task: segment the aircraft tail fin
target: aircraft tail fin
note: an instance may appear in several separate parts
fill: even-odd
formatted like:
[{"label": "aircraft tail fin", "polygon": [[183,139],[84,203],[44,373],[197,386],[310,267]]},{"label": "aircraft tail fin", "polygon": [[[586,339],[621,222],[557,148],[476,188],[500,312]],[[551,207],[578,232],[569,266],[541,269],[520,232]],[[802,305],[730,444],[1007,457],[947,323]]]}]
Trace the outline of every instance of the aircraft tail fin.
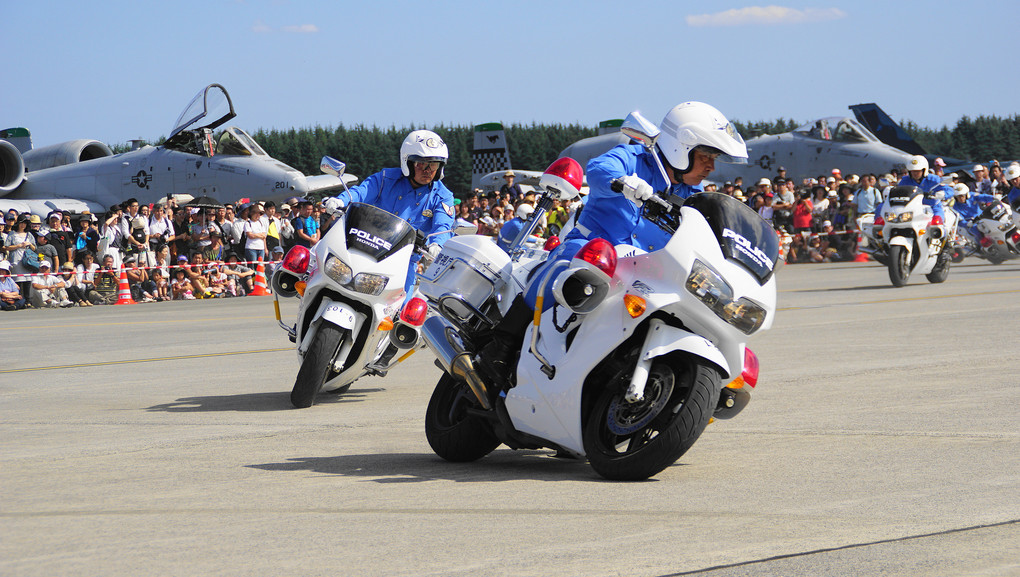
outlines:
[{"label": "aircraft tail fin", "polygon": [[609,119],[611,120],[606,120],[599,123],[598,131],[598,135],[608,134],[609,133],[620,132],[623,123],[623,119]]},{"label": "aircraft tail fin", "polygon": [[492,172],[502,170],[509,170],[511,167],[504,129],[500,123],[488,123],[474,126],[474,140],[472,154],[472,190],[480,187],[482,177]]},{"label": "aircraft tail fin", "polygon": [[17,127],[0,130],[0,139],[6,140],[13,145],[23,154],[32,149],[32,144],[30,132],[24,128]]},{"label": "aircraft tail fin", "polygon": [[926,155],[924,149],[917,143],[875,103],[867,103],[849,106],[859,122],[869,129],[882,142],[912,155]]}]

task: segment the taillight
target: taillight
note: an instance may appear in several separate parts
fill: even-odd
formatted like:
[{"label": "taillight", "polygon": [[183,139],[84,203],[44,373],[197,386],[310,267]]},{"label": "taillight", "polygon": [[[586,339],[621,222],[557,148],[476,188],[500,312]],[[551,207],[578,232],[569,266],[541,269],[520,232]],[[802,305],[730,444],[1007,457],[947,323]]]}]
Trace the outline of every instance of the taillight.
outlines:
[{"label": "taillight", "polygon": [[993,245],[994,241],[988,237],[987,236],[983,236],[980,240],[979,242],[982,247],[989,247]]},{"label": "taillight", "polygon": [[611,277],[614,275],[617,264],[617,255],[614,246],[607,240],[600,238],[595,238],[590,241],[576,253],[575,258],[580,259],[593,265],[598,268]]},{"label": "taillight", "polygon": [[298,245],[292,247],[283,260],[282,264],[283,268],[297,274],[303,274],[307,271],[310,261],[310,250],[306,247]]},{"label": "taillight", "polygon": [[1020,231],[1014,231],[1010,238],[1011,238],[1011,241],[1015,244],[1020,244]]},{"label": "taillight", "polygon": [[938,215],[934,215],[931,220],[930,223],[931,226],[936,226],[943,225],[944,223],[942,216]]},{"label": "taillight", "polygon": [[401,313],[400,317],[401,321],[413,326],[421,326],[425,320],[428,310],[428,305],[426,301],[419,297],[415,297],[406,303]]},{"label": "taillight", "polygon": [[561,244],[559,237],[555,235],[548,237],[544,244],[543,250],[548,251],[552,250]]},{"label": "taillight", "polygon": [[745,383],[753,388],[757,382],[759,374],[759,362],[757,357],[751,349],[745,347],[744,361],[744,365],[741,377]]},{"label": "taillight", "polygon": [[885,223],[884,219],[880,216],[876,216],[876,217],[873,224],[875,226],[884,227]]}]

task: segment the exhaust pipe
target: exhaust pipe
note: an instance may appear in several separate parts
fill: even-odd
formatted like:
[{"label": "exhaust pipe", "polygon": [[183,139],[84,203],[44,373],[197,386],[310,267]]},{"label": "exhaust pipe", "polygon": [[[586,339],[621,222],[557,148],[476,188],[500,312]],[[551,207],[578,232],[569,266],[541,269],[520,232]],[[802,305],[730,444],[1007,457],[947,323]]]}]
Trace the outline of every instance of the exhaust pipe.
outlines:
[{"label": "exhaust pipe", "polygon": [[435,353],[443,369],[449,374],[466,382],[484,409],[488,410],[492,409],[485,383],[475,369],[470,354],[464,349],[454,326],[441,316],[432,316],[426,320],[421,329],[422,335],[430,349]]}]

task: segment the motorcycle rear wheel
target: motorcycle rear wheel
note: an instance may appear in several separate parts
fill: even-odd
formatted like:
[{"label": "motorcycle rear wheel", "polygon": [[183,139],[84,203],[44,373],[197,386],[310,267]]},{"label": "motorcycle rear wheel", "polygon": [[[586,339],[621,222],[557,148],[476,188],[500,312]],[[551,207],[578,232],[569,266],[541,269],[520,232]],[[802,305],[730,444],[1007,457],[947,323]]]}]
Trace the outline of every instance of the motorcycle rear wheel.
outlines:
[{"label": "motorcycle rear wheel", "polygon": [[426,411],[425,430],[427,439],[434,452],[445,460],[455,462],[470,462],[481,458],[495,450],[501,443],[485,420],[468,413],[468,409],[481,407],[467,383],[455,379],[445,372],[433,392]]},{"label": "motorcycle rear wheel", "polygon": [[329,323],[323,323],[319,328],[312,343],[305,354],[290,397],[294,408],[307,408],[314,404],[317,396],[326,381],[336,375],[332,368],[334,358],[342,343],[346,330]]},{"label": "motorcycle rear wheel", "polygon": [[896,287],[902,287],[906,285],[911,271],[908,254],[904,247],[899,245],[893,245],[889,247],[889,262],[888,267],[889,277],[892,283]]},{"label": "motorcycle rear wheel", "polygon": [[683,355],[678,362],[654,364],[650,370],[643,401],[631,405],[624,400],[625,386],[612,386],[602,391],[587,419],[584,430],[584,448],[590,464],[596,472],[607,479],[631,481],[647,479],[674,463],[694,444],[707,425],[719,399],[721,377],[717,369],[701,358]]}]

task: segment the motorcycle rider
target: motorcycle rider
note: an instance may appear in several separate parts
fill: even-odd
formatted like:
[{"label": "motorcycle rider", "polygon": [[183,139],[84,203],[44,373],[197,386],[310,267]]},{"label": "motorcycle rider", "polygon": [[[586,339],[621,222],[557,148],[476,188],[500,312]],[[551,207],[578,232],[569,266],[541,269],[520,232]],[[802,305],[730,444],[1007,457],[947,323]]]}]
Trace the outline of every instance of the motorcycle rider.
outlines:
[{"label": "motorcycle rider", "polygon": [[[528,323],[533,317],[537,293],[547,272],[556,269],[552,264],[560,260],[570,260],[589,240],[602,237],[615,245],[627,244],[649,251],[662,249],[670,239],[670,235],[642,217],[642,204],[658,191],[684,199],[702,191],[701,182],[714,170],[716,160],[734,163],[746,163],[747,155],[746,145],[732,123],[716,108],[702,102],[685,102],[674,107],[664,116],[654,153],[639,144],[621,144],[589,162],[587,167],[588,199],[576,225],[533,276],[524,297],[518,296],[493,331],[493,340],[480,351],[478,364],[487,376],[504,389],[512,369],[514,352],[521,350],[521,342]],[[552,285],[549,281],[546,288],[543,308],[551,307],[555,301],[551,297]],[[664,180],[652,154],[659,154],[669,180]],[[616,179],[622,179],[623,193],[615,192],[610,188]]]},{"label": "motorcycle rider", "polygon": [[[944,220],[945,214],[941,199],[949,197],[953,191],[947,186],[942,183],[939,177],[929,172],[928,160],[923,156],[917,155],[911,157],[907,165],[907,174],[899,181],[898,186],[916,186],[924,195],[923,204],[931,207],[934,215],[940,216]],[[881,215],[884,203],[876,208],[876,214]],[[942,197],[937,196],[938,192],[942,192]]]},{"label": "motorcycle rider", "polygon": [[975,238],[979,239],[984,236],[977,228],[973,221],[979,216],[983,209],[983,205],[991,202],[995,202],[995,197],[990,194],[971,194],[967,185],[961,183],[954,186],[954,204],[951,206],[960,217],[961,223]]},{"label": "motorcycle rider", "polygon": [[1010,191],[1006,194],[1006,202],[1011,206],[1014,211],[1020,210],[1020,164],[1012,163],[1006,168],[1004,176],[1011,187]]},{"label": "motorcycle rider", "polygon": [[507,253],[510,247],[517,235],[524,227],[526,222],[534,211],[534,207],[530,204],[526,202],[522,202],[517,208],[515,212],[515,217],[502,226],[499,231],[497,238],[497,245]]},{"label": "motorcycle rider", "polygon": [[[353,202],[366,203],[394,214],[407,221],[415,228],[427,236],[428,250],[433,257],[439,254],[442,244],[453,236],[452,230],[455,218],[453,193],[441,182],[449,155],[447,146],[437,133],[427,130],[415,130],[406,137],[400,147],[400,167],[383,169],[364,180],[361,184],[324,201],[324,207],[332,213]],[[416,253],[410,260],[405,290],[410,294],[419,257]]]}]

